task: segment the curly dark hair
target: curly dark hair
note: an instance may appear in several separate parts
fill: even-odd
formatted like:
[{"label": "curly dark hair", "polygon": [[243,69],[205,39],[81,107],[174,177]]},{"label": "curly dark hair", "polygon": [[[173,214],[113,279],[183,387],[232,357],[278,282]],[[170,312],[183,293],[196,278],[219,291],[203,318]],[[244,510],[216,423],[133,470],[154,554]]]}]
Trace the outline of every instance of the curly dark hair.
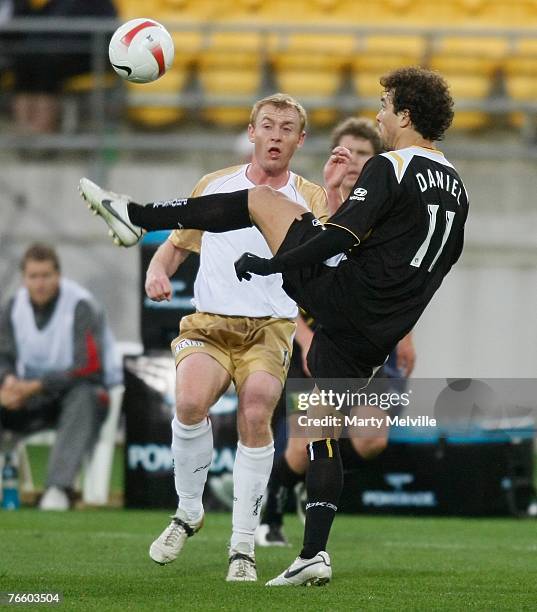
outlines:
[{"label": "curly dark hair", "polygon": [[437,141],[442,140],[445,132],[451,124],[454,114],[453,109],[454,103],[447,82],[439,73],[419,67],[404,67],[392,71],[381,77],[380,82],[385,91],[392,91],[392,99],[395,113],[408,110],[414,129],[422,135],[426,140]]}]

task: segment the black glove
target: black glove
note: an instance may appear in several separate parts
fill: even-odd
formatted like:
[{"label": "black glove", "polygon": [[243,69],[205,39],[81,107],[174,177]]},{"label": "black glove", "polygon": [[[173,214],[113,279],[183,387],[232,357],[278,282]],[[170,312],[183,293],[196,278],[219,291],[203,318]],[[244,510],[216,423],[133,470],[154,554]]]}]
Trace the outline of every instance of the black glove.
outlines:
[{"label": "black glove", "polygon": [[256,274],[262,276],[267,276],[274,273],[271,259],[262,258],[251,253],[244,253],[234,264],[237,277],[239,281],[251,279],[252,274]]}]

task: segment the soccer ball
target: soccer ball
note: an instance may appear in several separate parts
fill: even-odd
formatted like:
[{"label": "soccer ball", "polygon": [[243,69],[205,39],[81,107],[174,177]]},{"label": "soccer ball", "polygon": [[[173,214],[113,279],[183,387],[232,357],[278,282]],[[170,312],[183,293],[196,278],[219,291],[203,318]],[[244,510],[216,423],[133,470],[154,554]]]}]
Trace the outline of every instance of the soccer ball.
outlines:
[{"label": "soccer ball", "polygon": [[172,38],[166,29],[159,23],[151,19],[143,18],[137,18],[129,21],[122,25],[114,32],[109,45],[109,56],[111,64],[116,72],[125,80],[136,83],[148,83],[157,80],[171,67],[174,57],[174,46]]}]

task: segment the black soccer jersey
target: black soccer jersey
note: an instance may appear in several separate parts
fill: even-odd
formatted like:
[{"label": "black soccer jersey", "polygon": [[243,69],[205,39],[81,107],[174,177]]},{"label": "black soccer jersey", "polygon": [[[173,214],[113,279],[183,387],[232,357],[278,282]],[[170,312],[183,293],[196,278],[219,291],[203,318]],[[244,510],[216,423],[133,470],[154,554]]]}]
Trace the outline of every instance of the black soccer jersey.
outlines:
[{"label": "black soccer jersey", "polygon": [[330,286],[331,300],[336,312],[341,309],[350,321],[370,342],[387,352],[412,328],[453,264],[457,261],[462,250],[464,227],[468,211],[468,196],[461,179],[455,169],[439,151],[414,146],[378,155],[369,160],[348,199],[327,223],[347,229],[356,237],[357,245],[338,266]]}]

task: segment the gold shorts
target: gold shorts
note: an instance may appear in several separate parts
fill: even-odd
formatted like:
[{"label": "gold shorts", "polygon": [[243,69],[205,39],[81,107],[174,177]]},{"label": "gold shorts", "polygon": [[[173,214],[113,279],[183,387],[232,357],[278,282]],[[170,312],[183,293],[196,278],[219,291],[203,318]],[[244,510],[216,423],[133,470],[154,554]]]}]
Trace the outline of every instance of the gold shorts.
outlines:
[{"label": "gold shorts", "polygon": [[248,376],[255,371],[265,371],[276,377],[284,385],[289,365],[296,325],[294,320],[265,317],[254,318],[220,315],[197,312],[180,319],[180,335],[172,341],[171,348],[177,366],[184,358],[193,353],[204,353],[210,355],[228,371],[238,392]]}]

